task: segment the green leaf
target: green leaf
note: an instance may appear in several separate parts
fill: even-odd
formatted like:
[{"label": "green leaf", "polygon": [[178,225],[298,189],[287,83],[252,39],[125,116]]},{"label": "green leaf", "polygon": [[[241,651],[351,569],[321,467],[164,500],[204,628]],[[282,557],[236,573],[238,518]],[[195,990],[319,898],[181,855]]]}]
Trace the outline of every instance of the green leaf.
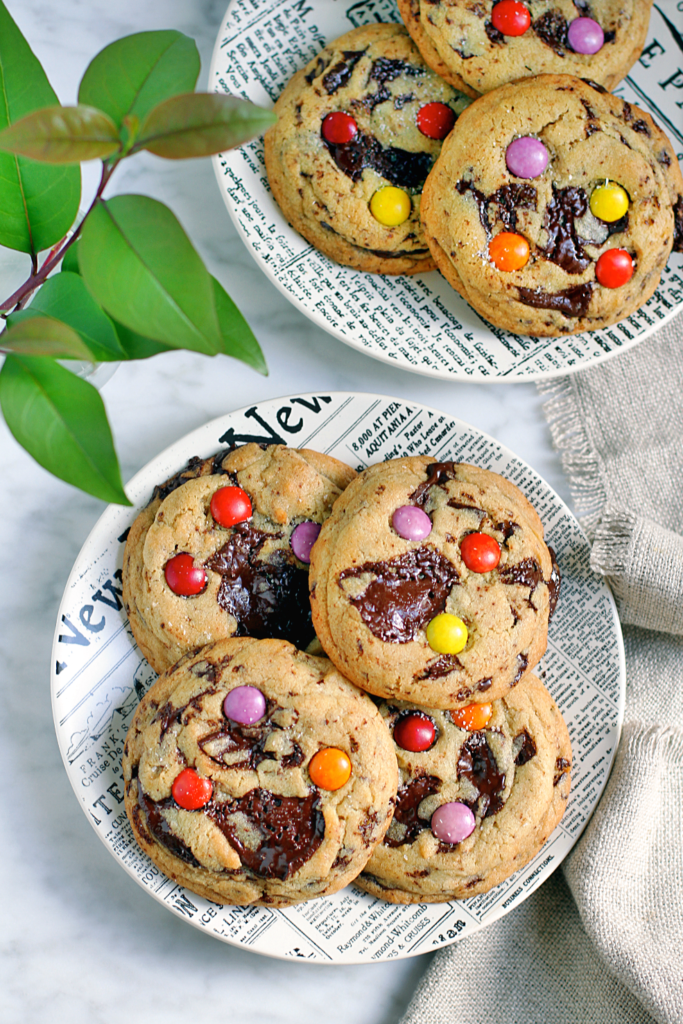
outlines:
[{"label": "green leaf", "polygon": [[[80,169],[75,167],[57,167],[43,165],[0,151],[0,245],[32,254],[49,248],[65,236],[77,215],[80,199]],[[0,131],[36,109],[55,104],[58,100],[39,62],[8,12],[4,3],[0,0]]]},{"label": "green leaf", "polygon": [[61,271],[79,274],[80,273],[78,260],[78,242],[74,242],[66,252],[61,265]]},{"label": "green leaf", "polygon": [[166,159],[181,159],[208,156],[240,145],[269,128],[277,119],[274,113],[234,97],[215,94],[191,93],[172,97],[150,111],[140,127],[134,150],[145,149]]},{"label": "green leaf", "polygon": [[251,329],[241,313],[220,283],[212,277],[217,314],[223,341],[220,351],[225,354],[241,360],[255,369],[264,376],[268,376],[268,369],[261,349]]},{"label": "green leaf", "polygon": [[29,309],[11,315],[7,321],[10,326],[41,315],[49,316],[67,325],[77,332],[88,353],[77,358],[85,358],[95,362],[115,361],[127,358],[126,354],[120,343],[114,325],[97,303],[78,274],[65,271],[48,279],[36,294]]},{"label": "green leaf", "polygon": [[135,360],[148,358],[164,352],[177,350],[173,346],[152,340],[134,332],[118,322],[114,321],[120,343],[126,354],[126,359]]},{"label": "green leaf", "polygon": [[215,308],[212,279],[174,214],[160,202],[143,196],[123,195],[107,201],[99,201],[85,222],[79,242],[79,267],[85,283],[97,301],[113,318],[140,335],[176,348],[185,348],[213,355],[222,348],[222,340]]},{"label": "green leaf", "polygon": [[56,358],[92,361],[92,355],[79,336],[72,328],[52,318],[35,315],[18,322],[14,322],[0,336],[0,349],[14,352],[21,355],[46,356]]},{"label": "green leaf", "polygon": [[120,148],[117,128],[113,121],[103,112],[88,106],[62,107],[58,105],[35,111],[0,132],[0,149],[51,164],[66,164],[108,157]]},{"label": "green leaf", "polygon": [[116,41],[97,54],[86,70],[79,88],[78,102],[96,107],[108,114],[117,126],[121,126],[126,116],[132,115],[142,120],[153,107],[175,94],[192,91],[196,84],[200,68],[200,58],[194,40],[175,30],[136,33]]},{"label": "green leaf", "polygon": [[52,360],[36,357],[9,355],[0,373],[0,404],[8,426],[17,441],[47,470],[63,480],[103,500],[130,506],[124,491],[111,433],[102,399],[95,388]]}]

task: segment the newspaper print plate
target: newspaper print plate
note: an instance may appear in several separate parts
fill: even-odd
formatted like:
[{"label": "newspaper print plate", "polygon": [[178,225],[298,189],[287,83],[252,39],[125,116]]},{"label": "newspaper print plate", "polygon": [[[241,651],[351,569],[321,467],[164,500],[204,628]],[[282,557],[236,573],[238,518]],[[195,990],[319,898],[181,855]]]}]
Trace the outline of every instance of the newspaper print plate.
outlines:
[{"label": "newspaper print plate", "polygon": [[[417,373],[445,379],[508,381],[551,378],[600,362],[644,339],[683,307],[683,254],[672,254],[656,294],[637,313],[608,329],[560,338],[523,337],[495,328],[480,317],[436,271],[422,275],[394,277],[366,274],[342,267],[318,252],[290,227],[272,198],[266,178],[261,139],[213,159],[221,194],[241,237],[262,270],[297,308],[331,335],[370,356]],[[270,108],[293,73],[307,63],[327,42],[359,25],[381,21],[400,21],[394,0],[336,0],[231,0],[217,38],[209,79],[209,89],[243,97]],[[683,140],[679,104],[683,87],[683,18],[678,0],[659,0],[653,9],[648,39],[641,58],[616,93],[650,111],[670,136],[679,160],[683,160]]]},{"label": "newspaper print plate", "polygon": [[[616,749],[623,714],[624,682],[623,646],[613,599],[604,581],[589,569],[589,545],[578,523],[563,502],[533,470],[496,441],[464,423],[432,409],[383,395],[339,393],[296,395],[236,411],[207,424],[170,447],[136,475],[126,489],[136,508],[109,507],[95,526],[74,566],[60,607],[53,649],[52,692],[55,726],[66,770],[85,815],[114,857],[139,884],[177,915],[225,942],[271,956],[334,963],[376,962],[423,953],[468,935],[520,904],[558,865],[579,837],[606,783]],[[282,911],[260,908],[220,907],[168,880],[136,845],[123,806],[121,754],[128,725],[139,700],[156,677],[136,647],[121,605],[121,571],[124,540],[132,521],[151,496],[154,485],[179,470],[194,455],[206,457],[223,447],[250,441],[289,444],[329,453],[359,469],[393,457],[427,452],[441,460],[468,461],[504,474],[521,488],[538,510],[562,571],[562,592],[540,673],[566,717],[573,746],[573,785],[565,817],[539,855],[524,869],[488,893],[463,901],[436,905],[396,906],[374,898],[351,886],[335,895]]]}]

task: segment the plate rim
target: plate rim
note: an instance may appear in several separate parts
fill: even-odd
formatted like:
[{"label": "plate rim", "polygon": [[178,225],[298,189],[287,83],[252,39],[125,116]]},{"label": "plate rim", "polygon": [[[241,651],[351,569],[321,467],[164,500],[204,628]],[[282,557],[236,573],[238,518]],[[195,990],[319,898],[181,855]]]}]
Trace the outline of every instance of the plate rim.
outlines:
[{"label": "plate rim", "polygon": [[[168,457],[176,447],[188,445],[198,435],[229,426],[229,421],[249,408],[287,402],[293,397],[314,398],[319,392],[297,392],[248,404],[213,418],[172,442],[137,471],[125,485],[133,504],[129,506],[109,504],[93,525],[79,551],[66,581],[57,611],[51,651],[50,676],[50,692],[54,731],[65,772],[79,807],[108,853],[133,881],[157,903],[201,932],[220,942],[271,959],[293,962],[291,956],[245,945],[239,941],[207,931],[200,922],[182,915],[142,883],[131,867],[115,854],[89,814],[76,787],[76,776],[71,771],[57,715],[57,648],[62,619],[72,585],[82,574],[81,561],[101,530],[108,530],[110,546],[116,519],[134,518],[147,503],[141,504],[146,493],[151,493],[150,477],[157,472],[154,467]],[[625,650],[621,625],[613,593],[606,579],[600,576],[608,600],[617,647],[619,674],[619,695],[614,735],[615,739],[608,769],[590,812],[572,839],[572,844],[559,860],[527,887],[522,898],[507,909],[500,904],[490,918],[467,931],[466,938],[495,923],[522,903],[550,877],[574,848],[590,822],[603,796],[613,769],[621,740],[625,710],[626,680]],[[498,447],[508,456],[526,469],[550,491],[558,503],[560,510],[570,517],[584,544],[591,545],[587,535],[578,519],[563,499],[533,466],[491,435],[456,416],[420,402],[410,402],[422,410],[443,416]],[[361,396],[391,402],[408,403],[409,399],[368,391],[330,391],[325,393],[341,400]],[[305,961],[318,966],[339,967],[373,963],[389,963],[389,959],[372,960],[367,957]],[[391,961],[411,959],[422,954],[448,948],[461,939],[457,936],[433,950],[429,949],[410,951],[391,957]],[[273,912],[286,913],[288,907]],[[421,904],[408,904],[404,909]],[[184,457],[179,467],[187,461]]]},{"label": "plate rim", "polygon": [[[446,371],[409,365],[380,351],[367,349],[330,325],[324,317],[295,297],[277,278],[269,265],[260,259],[244,237],[237,215],[222,186],[222,173],[220,161],[227,154],[219,153],[211,157],[219,193],[243,247],[247,250],[257,267],[294,308],[327,334],[354,350],[385,365],[391,366],[412,374],[442,381],[496,384],[517,384],[556,380],[606,362],[644,342],[683,311],[683,303],[666,312],[662,319],[654,322],[635,338],[627,339],[620,345],[586,360],[578,365],[552,369],[547,372],[535,371],[524,374],[518,373],[487,375],[474,368],[471,373],[460,373],[454,368]],[[213,47],[208,73],[208,92],[219,92],[214,85],[221,48],[221,42],[230,10],[240,0],[228,0]],[[469,309],[486,325],[486,321],[467,303]],[[364,276],[365,272],[346,268],[350,271]],[[629,322],[627,318],[610,326],[617,327],[619,322]],[[563,338],[574,336],[562,334],[556,337]],[[317,5],[325,0],[311,0]],[[334,266],[344,266],[331,261]],[[593,332],[579,332],[587,335]]]}]

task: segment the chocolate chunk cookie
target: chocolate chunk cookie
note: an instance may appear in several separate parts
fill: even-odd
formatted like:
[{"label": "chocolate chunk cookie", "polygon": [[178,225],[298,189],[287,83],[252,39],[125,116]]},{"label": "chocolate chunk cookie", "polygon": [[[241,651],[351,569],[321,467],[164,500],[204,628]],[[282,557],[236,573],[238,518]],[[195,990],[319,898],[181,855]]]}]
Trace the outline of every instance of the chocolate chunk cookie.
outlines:
[{"label": "chocolate chunk cookie", "polygon": [[551,336],[601,329],[633,313],[654,294],[671,250],[683,246],[683,178],[670,142],[647,113],[587,82],[568,76],[546,75],[502,87],[478,99],[459,119],[425,185],[421,209],[428,243],[441,272],[479,314],[496,326],[524,335]]},{"label": "chocolate chunk cookie", "polygon": [[651,0],[529,0],[526,4],[512,0],[397,0],[401,16],[427,64],[454,86],[474,97],[517,79],[550,73],[574,75],[592,80],[610,90],[624,77],[641,53],[648,31]]},{"label": "chocolate chunk cookie", "polygon": [[390,822],[397,783],[397,764],[390,735],[372,701],[339,675],[327,659],[308,656],[284,641],[237,638],[217,642],[187,656],[157,680],[139,705],[126,738],[123,762],[126,810],[138,843],[167,876],[215,903],[287,905],[338,891],[359,873]]},{"label": "chocolate chunk cookie", "polygon": [[365,690],[388,699],[409,700],[432,707],[449,708],[500,698],[536,664],[546,649],[549,612],[557,595],[558,579],[538,515],[518,488],[497,474],[465,464],[440,463],[427,456],[396,459],[365,470],[338,499],[314,549],[309,580],[315,629],[324,649],[343,674]]},{"label": "chocolate chunk cookie", "polygon": [[275,445],[264,447],[253,443],[205,460],[193,459],[184,470],[156,489],[149,505],[137,516],[126,542],[123,570],[123,597],[133,634],[143,654],[158,673],[168,668],[185,653],[217,639],[236,635],[285,639],[304,649],[314,640],[307,586],[309,549],[337,497],[356,474],[342,462],[319,453]]},{"label": "chocolate chunk cookie", "polygon": [[562,817],[570,791],[571,747],[566,725],[549,693],[535,676],[529,674],[518,688],[484,710],[482,704],[459,712],[440,711],[403,703],[384,704],[379,709],[394,738],[399,765],[400,782],[393,822],[356,884],[372,894],[395,903],[440,902],[464,898],[488,891],[530,861],[539,851]]},{"label": "chocolate chunk cookie", "polygon": [[355,29],[331,43],[288,83],[275,108],[279,121],[265,136],[266,167],[273,195],[293,227],[312,244],[335,261],[362,270],[388,274],[414,273],[435,268],[420,226],[419,209],[422,186],[440,150],[441,142],[469,101],[428,68],[402,25],[380,24]]}]

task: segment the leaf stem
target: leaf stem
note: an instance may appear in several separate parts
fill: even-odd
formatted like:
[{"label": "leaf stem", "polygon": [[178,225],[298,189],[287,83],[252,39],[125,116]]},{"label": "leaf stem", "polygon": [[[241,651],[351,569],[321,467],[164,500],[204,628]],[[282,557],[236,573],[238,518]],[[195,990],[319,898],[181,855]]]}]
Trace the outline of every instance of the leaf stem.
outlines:
[{"label": "leaf stem", "polygon": [[74,230],[72,234],[57,245],[48,256],[40,269],[36,254],[32,254],[32,272],[28,279],[6,300],[0,303],[0,315],[5,316],[1,311],[6,310],[16,311],[21,309],[28,301],[35,290],[42,285],[63,258],[68,249],[78,240],[83,224],[101,197],[117,165],[118,161],[112,163],[103,163],[100,182],[92,202],[81,222]]}]

